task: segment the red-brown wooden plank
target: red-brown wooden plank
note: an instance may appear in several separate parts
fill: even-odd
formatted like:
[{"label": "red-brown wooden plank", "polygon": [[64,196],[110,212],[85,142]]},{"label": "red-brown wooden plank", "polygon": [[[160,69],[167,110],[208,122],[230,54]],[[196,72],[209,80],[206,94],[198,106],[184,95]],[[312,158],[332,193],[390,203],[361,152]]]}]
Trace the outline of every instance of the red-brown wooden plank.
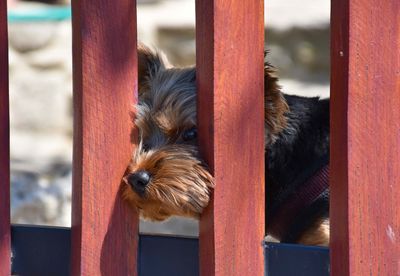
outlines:
[{"label": "red-brown wooden plank", "polygon": [[375,1],[371,0],[332,0],[332,32],[331,127],[331,263],[332,275],[400,275],[400,211],[399,207],[400,197],[400,1],[396,0]]},{"label": "red-brown wooden plank", "polygon": [[264,234],[264,137],[263,60],[264,31],[263,24],[263,1],[259,0],[196,0],[196,24],[197,56],[198,112],[199,138],[203,156],[209,165],[214,176],[216,185],[212,201],[202,217],[200,225],[200,271],[202,276],[217,275],[263,275],[263,256],[261,244]]},{"label": "red-brown wooden plank", "polygon": [[131,108],[136,98],[137,85],[136,16],[136,1],[132,0],[98,1],[88,0],[72,1],[73,15],[74,105],[74,168],[73,191],[72,244],[72,275],[136,275],[138,217],[120,198],[120,182],[132,153],[130,135],[132,124],[130,116]]},{"label": "red-brown wooden plank", "polygon": [[0,276],[6,276],[10,275],[10,208],[10,173],[9,136],[9,108],[8,85],[8,50],[7,27],[7,1],[0,1]]}]

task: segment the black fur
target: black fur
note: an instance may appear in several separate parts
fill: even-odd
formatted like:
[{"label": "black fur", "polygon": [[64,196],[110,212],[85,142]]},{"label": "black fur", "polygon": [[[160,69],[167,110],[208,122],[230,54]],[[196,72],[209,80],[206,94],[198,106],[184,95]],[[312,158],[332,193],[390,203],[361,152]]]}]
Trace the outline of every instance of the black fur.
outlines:
[{"label": "black fur", "polygon": [[[318,171],[329,163],[329,99],[322,100],[317,97],[309,98],[297,96],[284,95],[289,107],[290,111],[287,115],[288,121],[288,126],[279,136],[276,142],[266,149],[266,196],[267,210],[266,214],[267,228],[267,232],[269,222],[273,221],[277,211],[285,200],[295,193],[304,183]],[[290,228],[293,229],[286,233],[279,233],[279,239],[284,242],[296,242],[300,235],[319,219],[328,216],[329,208],[329,190],[318,198],[314,203],[304,210],[300,210]]]}]

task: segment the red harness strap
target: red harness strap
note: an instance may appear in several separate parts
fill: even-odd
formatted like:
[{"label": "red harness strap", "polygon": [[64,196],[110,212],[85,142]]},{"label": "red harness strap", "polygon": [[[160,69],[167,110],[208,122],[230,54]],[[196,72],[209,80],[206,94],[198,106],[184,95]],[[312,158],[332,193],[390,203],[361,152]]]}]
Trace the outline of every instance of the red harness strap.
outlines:
[{"label": "red harness strap", "polygon": [[277,212],[274,216],[274,220],[269,223],[267,231],[277,238],[282,238],[287,232],[298,214],[309,206],[323,194],[329,187],[329,164],[318,171],[302,185],[298,189],[295,194],[291,195],[281,206]]}]

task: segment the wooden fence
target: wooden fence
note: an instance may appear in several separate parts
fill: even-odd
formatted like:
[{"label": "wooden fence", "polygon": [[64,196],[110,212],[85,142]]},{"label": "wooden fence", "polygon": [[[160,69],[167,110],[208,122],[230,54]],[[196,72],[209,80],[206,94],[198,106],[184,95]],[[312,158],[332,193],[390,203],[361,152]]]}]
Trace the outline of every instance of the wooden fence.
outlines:
[{"label": "wooden fence", "polygon": [[331,195],[330,213],[331,217],[331,275],[400,275],[400,210],[398,203],[400,199],[400,1],[396,0],[379,1],[367,0],[336,0],[332,2],[331,29],[331,154],[331,175],[330,179]]},{"label": "wooden fence", "polygon": [[0,1],[0,276],[6,275],[10,274],[10,222],[10,172],[9,139],[9,121],[8,76],[8,49],[7,20],[6,1]]},{"label": "wooden fence", "polygon": [[[331,275],[400,275],[400,267],[400,148],[400,2],[396,0],[377,1],[369,0],[332,0],[331,41],[332,79],[331,90]],[[262,275],[264,271],[264,258],[261,244],[264,234],[264,219],[263,90],[263,51],[264,43],[263,0],[197,0],[196,5],[198,120],[201,150],[216,179],[216,186],[211,203],[200,221],[200,275]],[[136,4],[134,0],[82,0],[73,2],[74,136],[74,161],[71,257],[71,275],[137,275],[138,218],[120,199],[120,181],[133,149],[130,137],[132,125],[129,113],[137,98]],[[6,1],[0,1],[0,266],[0,276],[10,275],[9,168],[9,127]]]}]

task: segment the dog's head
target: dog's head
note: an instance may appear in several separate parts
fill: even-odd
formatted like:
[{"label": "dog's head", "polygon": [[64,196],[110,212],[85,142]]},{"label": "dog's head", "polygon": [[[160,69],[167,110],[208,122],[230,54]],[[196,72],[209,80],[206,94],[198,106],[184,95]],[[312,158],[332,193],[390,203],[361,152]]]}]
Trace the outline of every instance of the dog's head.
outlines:
[{"label": "dog's head", "polygon": [[[141,216],[153,220],[163,220],[174,215],[198,218],[209,202],[211,190],[214,186],[214,181],[206,166],[199,156],[197,141],[196,116],[196,73],[194,67],[184,68],[171,67],[165,57],[141,45],[138,50],[139,102],[136,108],[136,116],[135,123],[139,131],[140,143],[124,178],[126,184],[125,198],[140,210]],[[287,110],[287,105],[272,74],[271,66],[266,66],[265,73],[265,81],[268,88],[265,96],[266,140],[267,145],[273,143],[286,123],[284,114]]]},{"label": "dog's head", "polygon": [[213,186],[213,178],[199,156],[197,144],[196,113],[196,97],[195,68],[172,68],[164,57],[142,46],[138,50],[139,59],[138,63],[139,85],[139,102],[136,108],[136,117],[135,122],[139,131],[140,139],[139,146],[124,178],[128,188],[125,191],[125,198],[139,208],[142,217],[154,220],[163,220],[173,215],[198,217],[209,202],[210,190]]}]

